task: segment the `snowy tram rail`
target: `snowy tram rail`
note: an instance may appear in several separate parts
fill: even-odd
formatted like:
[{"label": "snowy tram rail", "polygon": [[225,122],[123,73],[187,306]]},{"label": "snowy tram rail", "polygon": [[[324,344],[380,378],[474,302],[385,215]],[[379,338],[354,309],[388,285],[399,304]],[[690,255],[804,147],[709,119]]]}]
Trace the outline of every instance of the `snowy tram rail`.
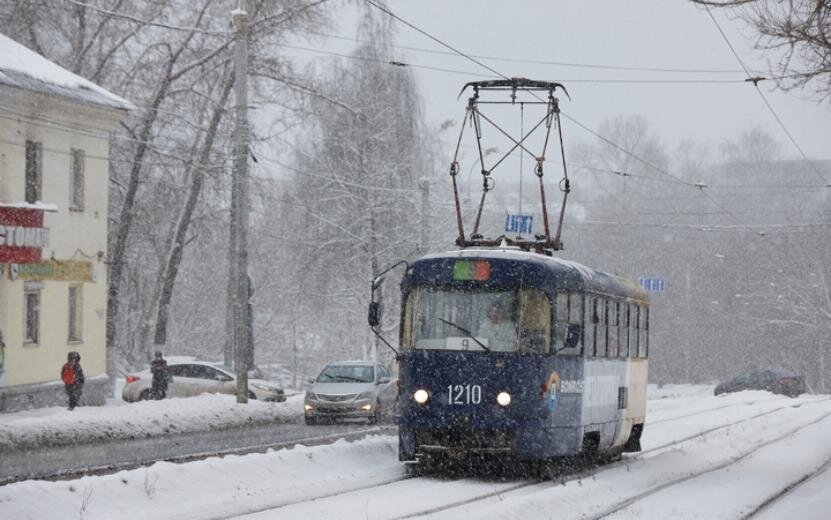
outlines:
[{"label": "snowy tram rail", "polygon": [[145,468],[66,482],[25,481],[0,487],[0,518],[45,518],[57,511],[77,511],[84,505],[84,519],[115,518],[125,507],[155,518],[219,519],[243,516],[249,520],[291,518],[393,519],[422,517],[492,519],[546,517],[556,512],[556,518],[746,518],[777,518],[776,513],[789,510],[794,518],[823,518],[831,503],[821,484],[831,479],[827,461],[831,460],[831,396],[805,396],[788,400],[763,392],[748,392],[713,398],[710,387],[670,387],[651,391],[647,409],[654,422],[642,437],[643,452],[605,466],[558,472],[553,482],[525,478],[502,480],[486,477],[409,477],[397,460],[397,438],[387,435],[312,447],[301,447],[238,457],[213,458],[184,464],[161,463]]}]

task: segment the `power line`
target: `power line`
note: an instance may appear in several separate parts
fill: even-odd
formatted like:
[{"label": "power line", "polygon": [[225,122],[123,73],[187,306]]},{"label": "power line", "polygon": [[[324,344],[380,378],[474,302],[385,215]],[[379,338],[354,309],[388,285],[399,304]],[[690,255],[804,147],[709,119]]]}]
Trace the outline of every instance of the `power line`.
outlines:
[{"label": "power line", "polygon": [[321,49],[317,49],[295,45],[283,44],[277,44],[282,47],[287,48],[328,55],[349,59],[383,64],[401,67],[409,67],[436,71],[469,76],[473,76],[487,78],[492,78],[492,76],[478,73],[430,66],[406,63],[398,61],[391,61],[363,56],[359,56],[351,54],[347,54]]},{"label": "power line", "polygon": [[[587,131],[588,131],[608,144],[618,149],[629,156],[653,168],[657,171],[675,180],[681,184],[687,185],[695,188],[714,205],[728,214],[732,213],[722,206],[703,189],[699,189],[701,186],[684,181],[653,165],[647,161],[628,151],[619,145],[604,137],[566,114],[562,114],[567,118]],[[387,9],[380,6],[371,0],[365,0],[365,2],[384,12],[393,18],[451,50],[484,68],[496,74],[505,79],[509,78],[476,59],[458,50],[446,43],[404,20]],[[796,144],[795,140],[791,139],[803,155],[807,162],[807,157]],[[785,254],[792,263],[794,259],[785,251]],[[739,59],[743,69],[750,75],[748,70]],[[827,182],[817,169],[817,173],[827,184]],[[764,239],[773,245],[776,245],[771,242],[763,235]],[[761,92],[757,86],[757,91]]]},{"label": "power line", "polygon": [[509,79],[509,78],[496,70],[473,57],[464,53],[452,46],[422,30],[409,22],[401,18],[393,12],[371,0],[363,0],[367,3],[371,5],[414,30],[465,58],[504,79]]},{"label": "power line", "polygon": [[803,158],[811,167],[818,176],[822,179],[824,183],[828,184],[828,180],[825,177],[807,156],[771,105],[753,77],[736,50],[731,43],[715,17],[710,10],[709,6],[705,5],[705,9],[729,48],[748,77],[747,81],[752,82],[755,89],[774,118]]},{"label": "power line", "polygon": [[577,120],[570,116],[566,113],[561,111],[562,115],[569,120],[609,145],[616,149],[637,160],[647,166],[675,181],[677,183],[692,187],[698,187],[695,183],[691,183],[673,175],[652,163],[630,152],[620,145],[603,136]]},{"label": "power line", "polygon": [[[505,79],[509,79],[508,77],[489,66],[424,31],[385,8],[370,0],[363,0],[367,3],[373,6],[395,19],[463,57],[492,72]],[[675,176],[654,165],[648,161],[632,153],[586,126],[563,112],[561,114],[585,130],[591,133],[605,142],[626,154],[681,184],[687,185],[693,187],[697,187],[694,183],[690,183]]]},{"label": "power line", "polygon": [[[470,54],[474,58],[513,63],[520,63],[569,67],[608,70],[643,72],[680,73],[701,74],[731,74],[744,72],[740,70],[714,69],[697,69],[654,67],[642,67],[584,63],[512,58]],[[391,44],[390,47],[400,49],[432,54],[450,56],[455,56],[459,53],[431,49]],[[371,44],[371,41],[355,38],[312,31],[302,31],[308,34],[329,38],[366,44]],[[762,71],[753,71],[760,73]]]},{"label": "power line", "polygon": [[[689,79],[639,79],[617,78],[563,78],[558,81],[573,83],[598,84],[627,84],[634,85],[641,84],[648,85],[652,84],[659,85],[744,85],[745,79],[721,79],[711,78]],[[474,72],[419,64],[397,60],[386,60],[322,49],[290,44],[277,44],[283,48],[299,50],[319,54],[328,55],[350,59],[377,63],[400,67],[407,67],[461,75],[488,78],[493,78],[493,76]]]},{"label": "power line", "polygon": [[144,25],[179,31],[191,32],[215,36],[229,36],[234,33],[225,31],[217,31],[204,29],[197,27],[178,26],[170,24],[166,24],[143,19],[121,12],[104,9],[94,5],[76,0],[65,0],[68,2],[75,5],[93,10],[106,15],[127,20],[140,25]]}]

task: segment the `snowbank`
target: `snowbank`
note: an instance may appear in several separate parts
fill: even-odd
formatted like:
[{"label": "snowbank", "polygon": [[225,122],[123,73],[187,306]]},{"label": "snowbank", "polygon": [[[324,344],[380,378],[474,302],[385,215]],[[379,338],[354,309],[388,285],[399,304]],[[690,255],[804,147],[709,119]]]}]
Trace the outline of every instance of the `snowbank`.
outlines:
[{"label": "snowbank", "polygon": [[71,411],[57,407],[45,408],[14,413],[2,414],[0,424],[0,453],[14,449],[26,449],[45,445],[54,446],[78,443],[91,443],[99,440],[144,438],[174,433],[220,430],[251,424],[292,422],[302,415],[303,394],[291,395],[284,403],[274,403],[252,400],[246,405],[237,405],[235,396],[219,394],[206,394],[197,397],[168,399],[159,401],[143,401],[123,406],[81,407]]}]

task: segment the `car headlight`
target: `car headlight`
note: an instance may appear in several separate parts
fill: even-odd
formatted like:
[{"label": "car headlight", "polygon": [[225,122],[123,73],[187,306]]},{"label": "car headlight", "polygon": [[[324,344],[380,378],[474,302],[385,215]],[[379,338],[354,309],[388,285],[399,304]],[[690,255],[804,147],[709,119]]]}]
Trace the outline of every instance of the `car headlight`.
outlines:
[{"label": "car headlight", "polygon": [[511,396],[507,391],[502,391],[497,395],[496,400],[499,405],[506,407],[511,403]]},{"label": "car headlight", "polygon": [[374,392],[372,391],[361,392],[357,397],[356,400],[372,400],[374,397]]},{"label": "car headlight", "polygon": [[419,404],[424,404],[429,400],[429,395],[427,391],[423,389],[417,389],[413,395],[413,399]]}]

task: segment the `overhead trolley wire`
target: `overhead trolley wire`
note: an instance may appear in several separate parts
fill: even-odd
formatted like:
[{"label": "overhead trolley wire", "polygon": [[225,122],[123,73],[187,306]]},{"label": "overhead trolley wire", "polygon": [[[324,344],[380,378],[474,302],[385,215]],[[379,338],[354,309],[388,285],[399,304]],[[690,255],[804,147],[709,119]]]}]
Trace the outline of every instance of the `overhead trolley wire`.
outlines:
[{"label": "overhead trolley wire", "polygon": [[319,49],[287,44],[277,44],[281,47],[334,56],[354,60],[372,62],[402,67],[410,67],[462,75],[486,78],[491,78],[494,76],[485,74],[444,68],[416,64],[406,63],[399,61],[392,61],[363,56],[359,56],[341,53],[334,51]]},{"label": "overhead trolley wire", "polygon": [[[566,114],[561,112],[563,116],[600,139],[631,157],[654,169],[681,184],[695,188],[715,206],[729,216],[732,212],[720,204],[706,192],[703,185],[688,182],[673,175],[654,165],[647,160],[643,159],[603,136]],[[400,17],[386,8],[379,5],[372,0],[364,0],[364,1],[404,24],[434,41],[473,62],[489,71],[494,73],[505,79],[509,78],[491,67],[435,37]],[[802,151],[791,136],[792,141],[800,151],[805,159],[813,166]],[[822,178],[824,182],[828,182],[814,166],[814,168],[817,174]],[[739,58],[740,64],[747,74],[751,75]],[[765,240],[774,245],[772,242],[762,235]],[[754,84],[761,95],[761,92],[756,84],[757,80]],[[721,29],[713,17],[713,19],[720,31]],[[792,260],[786,251],[786,255]],[[781,122],[777,115],[777,120]],[[786,132],[790,137],[790,132]]]},{"label": "overhead trolley wire", "polygon": [[[642,72],[680,73],[699,74],[732,74],[744,72],[740,70],[714,69],[699,69],[648,67],[622,66],[613,65],[566,62],[500,57],[483,55],[469,54],[474,58],[513,63],[521,63],[570,67],[608,70]],[[389,45],[394,48],[432,54],[451,56],[457,55],[459,53],[400,45]],[[351,37],[330,34],[313,31],[304,31],[305,33],[323,37],[361,43],[372,43],[371,41],[358,39]]]},{"label": "overhead trolley wire", "polygon": [[367,3],[371,5],[414,30],[465,58],[504,79],[511,79],[503,74],[475,58],[461,51],[439,39],[433,36],[400,17],[391,11],[375,2],[372,0],[363,0]]},{"label": "overhead trolley wire", "polygon": [[771,105],[762,91],[758,86],[758,78],[752,77],[751,73],[726,35],[715,17],[709,7],[705,5],[705,9],[732,53],[748,77],[746,81],[751,83],[776,121],[803,158],[820,178],[826,183],[826,187],[831,187],[831,184],[828,180],[819,170],[816,166],[807,156],[796,140]]},{"label": "overhead trolley wire", "polygon": [[[478,65],[496,74],[505,79],[509,79],[507,76],[467,54],[459,50],[438,38],[433,36],[400,17],[386,8],[379,5],[372,0],[363,0],[367,3],[373,6],[416,31]],[[567,114],[561,111],[562,115],[585,130],[599,138],[608,144],[618,149],[626,154],[681,184],[693,187],[698,187],[693,183],[687,182],[667,172],[646,160],[641,158],[605,137],[596,132]]]},{"label": "overhead trolley wire", "polygon": [[[664,85],[742,85],[747,81],[744,79],[703,78],[695,79],[659,79],[597,78],[564,78],[559,81],[571,83],[599,84]],[[324,49],[307,47],[299,45],[278,43],[278,46],[288,49],[292,49],[319,54],[335,56],[347,59],[380,63],[394,66],[416,68],[454,74],[487,78],[493,78],[493,74],[486,74],[442,67],[438,67],[396,60],[387,60],[355,55]]]}]

